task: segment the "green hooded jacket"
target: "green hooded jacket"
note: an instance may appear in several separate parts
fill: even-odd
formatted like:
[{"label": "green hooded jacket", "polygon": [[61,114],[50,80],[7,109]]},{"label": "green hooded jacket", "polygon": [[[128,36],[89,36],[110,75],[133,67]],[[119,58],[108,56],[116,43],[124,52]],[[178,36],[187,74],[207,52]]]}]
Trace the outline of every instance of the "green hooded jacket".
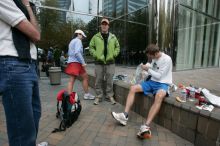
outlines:
[{"label": "green hooded jacket", "polygon": [[100,32],[96,34],[95,34],[91,40],[90,43],[89,48],[90,54],[94,57],[96,61],[101,62],[105,63],[103,64],[108,64],[108,62],[113,62],[115,61],[115,57],[117,57],[120,51],[120,46],[118,41],[115,35],[111,33],[109,33],[107,48],[107,55],[105,59],[104,52],[104,41],[103,37],[102,37]]}]

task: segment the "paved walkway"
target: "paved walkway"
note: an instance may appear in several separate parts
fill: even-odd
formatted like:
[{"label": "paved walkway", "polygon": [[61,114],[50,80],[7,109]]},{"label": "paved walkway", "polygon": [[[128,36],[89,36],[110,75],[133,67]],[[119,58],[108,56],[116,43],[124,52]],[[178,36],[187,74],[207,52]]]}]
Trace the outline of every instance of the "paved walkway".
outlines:
[{"label": "paved walkway", "polygon": [[[110,113],[112,110],[117,111],[121,111],[125,108],[120,104],[112,105],[108,102],[104,101],[97,106],[93,106],[93,101],[86,101],[82,99],[83,108],[78,120],[69,128],[64,132],[54,134],[50,133],[53,129],[58,127],[60,122],[55,116],[56,112],[56,95],[59,90],[65,88],[68,80],[67,76],[62,75],[62,84],[58,86],[51,86],[47,77],[41,77],[40,84],[40,91],[42,102],[42,115],[38,137],[38,141],[48,141],[50,146],[192,146],[193,144],[172,133],[172,132],[156,124],[152,123],[152,129],[153,137],[149,140],[140,140],[136,138],[136,133],[138,130],[140,125],[144,120],[142,117],[132,112],[129,117],[130,118],[127,126],[121,126],[115,122]],[[213,68],[211,69],[192,70],[173,73],[174,77],[174,84],[182,83],[186,85],[192,84],[201,87],[205,87],[215,94],[220,95],[220,68]],[[5,119],[2,103],[0,106],[0,146],[8,146]],[[116,74],[127,74],[129,79],[135,71],[135,68],[116,67]],[[78,93],[81,98],[83,94],[83,90],[80,82],[76,81],[74,88]],[[94,66],[90,64],[87,68],[89,74],[94,74]],[[94,89],[90,89],[92,93],[94,93]]]},{"label": "paved walkway", "polygon": [[[59,90],[65,88],[68,80],[65,76],[62,79],[62,85],[56,86],[51,86],[48,79],[46,77],[42,77],[40,81],[40,90],[42,105],[42,115],[40,123],[40,127],[38,137],[38,141],[48,141],[50,146],[193,146],[191,143],[174,134],[170,131],[156,124],[152,123],[152,131],[153,137],[149,140],[139,140],[136,136],[136,132],[138,131],[140,124],[142,124],[144,120],[142,117],[132,112],[131,112],[129,121],[126,127],[121,126],[115,122],[110,113],[112,110],[117,111],[121,111],[124,107],[119,104],[112,105],[108,102],[104,101],[97,106],[93,105],[93,101],[86,101],[82,99],[82,103],[83,109],[80,115],[78,120],[69,128],[64,132],[53,134],[51,132],[53,129],[58,127],[60,122],[55,116],[56,112],[56,95]],[[8,146],[7,134],[6,129],[5,118],[3,108],[1,103],[0,105],[0,146]],[[74,87],[75,92],[76,90],[81,98],[83,94],[81,83],[77,81]],[[94,89],[90,89],[92,93],[94,93]]]}]

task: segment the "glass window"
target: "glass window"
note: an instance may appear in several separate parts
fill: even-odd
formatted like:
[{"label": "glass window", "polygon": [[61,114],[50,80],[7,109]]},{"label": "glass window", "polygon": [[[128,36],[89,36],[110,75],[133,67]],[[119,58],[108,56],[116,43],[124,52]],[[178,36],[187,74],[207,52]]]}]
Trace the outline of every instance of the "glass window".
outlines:
[{"label": "glass window", "polygon": [[218,66],[219,56],[220,43],[219,26],[220,26],[218,21],[201,13],[194,11],[195,10],[180,5],[179,7],[178,16],[179,26],[178,24],[177,35],[178,39],[177,46],[177,57],[176,70],[180,70],[198,68],[202,68],[214,66]]},{"label": "glass window", "polygon": [[120,16],[124,15],[125,11],[125,7],[126,8],[124,5],[124,0],[117,0],[116,3],[116,17],[120,17]]},{"label": "glass window", "polygon": [[[183,0],[179,0],[179,3],[187,6],[192,6],[192,4],[193,0]],[[194,0],[195,1],[197,0]]]},{"label": "glass window", "polygon": [[105,16],[112,17],[113,15],[113,0],[103,0],[103,15]]},{"label": "glass window", "polygon": [[139,9],[140,9],[147,5],[148,1],[149,0],[128,0],[128,13],[130,13],[138,10]]},{"label": "glass window", "polygon": [[141,63],[141,62],[146,63],[147,60],[145,51],[146,49],[147,41],[148,43],[147,36],[147,27],[148,26],[144,25],[129,23],[128,21],[127,26],[127,40],[126,44],[128,60],[129,60],[128,63],[130,65],[134,65],[136,66]]},{"label": "glass window", "polygon": [[[67,50],[69,41],[71,40],[73,33],[77,28],[83,29],[88,37],[83,43],[84,47],[88,47],[90,41],[93,35],[99,31],[101,16],[105,16],[110,18],[110,32],[113,32],[118,38],[121,48],[120,54],[116,61],[117,64],[132,65],[136,65],[142,61],[144,57],[141,59],[136,61],[132,60],[133,56],[142,54],[149,42],[157,42],[160,48],[173,58],[177,70],[211,67],[219,65],[220,43],[220,1],[216,0],[178,0],[178,10],[175,15],[178,18],[173,20],[175,11],[168,6],[173,6],[173,1],[168,0],[162,1],[156,1],[149,5],[149,0],[66,0],[35,0],[38,6],[37,17],[40,24],[42,39],[38,47],[48,49],[50,46],[59,48],[63,50]],[[173,37],[174,26],[176,30],[175,38]],[[172,40],[176,44],[172,46]],[[169,54],[169,50],[173,50]],[[175,49],[170,49],[170,46]]]}]

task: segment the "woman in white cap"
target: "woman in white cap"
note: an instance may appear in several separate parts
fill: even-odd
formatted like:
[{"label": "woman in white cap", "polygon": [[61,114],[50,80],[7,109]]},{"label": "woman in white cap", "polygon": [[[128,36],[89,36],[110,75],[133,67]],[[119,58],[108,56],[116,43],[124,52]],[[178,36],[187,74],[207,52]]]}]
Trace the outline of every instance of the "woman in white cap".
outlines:
[{"label": "woman in white cap", "polygon": [[88,92],[88,75],[85,69],[86,64],[84,59],[83,56],[83,52],[82,39],[86,37],[85,33],[81,30],[77,29],[74,34],[74,36],[70,43],[69,44],[67,67],[65,71],[70,77],[68,84],[67,90],[69,94],[71,94],[76,77],[80,75],[83,79],[83,83],[82,81],[84,92],[85,90],[84,99],[89,99],[91,100],[95,98],[95,96],[94,96]]}]

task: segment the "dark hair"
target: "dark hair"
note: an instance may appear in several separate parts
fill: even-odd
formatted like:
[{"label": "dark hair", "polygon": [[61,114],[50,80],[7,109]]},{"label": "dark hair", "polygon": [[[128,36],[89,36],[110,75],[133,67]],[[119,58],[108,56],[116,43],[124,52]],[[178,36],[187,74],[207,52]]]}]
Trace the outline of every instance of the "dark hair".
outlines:
[{"label": "dark hair", "polygon": [[154,44],[151,44],[147,46],[146,53],[152,55],[154,55],[160,51],[160,50],[158,46]]},{"label": "dark hair", "polygon": [[78,36],[78,33],[74,33],[72,38],[74,39],[75,38]]}]

